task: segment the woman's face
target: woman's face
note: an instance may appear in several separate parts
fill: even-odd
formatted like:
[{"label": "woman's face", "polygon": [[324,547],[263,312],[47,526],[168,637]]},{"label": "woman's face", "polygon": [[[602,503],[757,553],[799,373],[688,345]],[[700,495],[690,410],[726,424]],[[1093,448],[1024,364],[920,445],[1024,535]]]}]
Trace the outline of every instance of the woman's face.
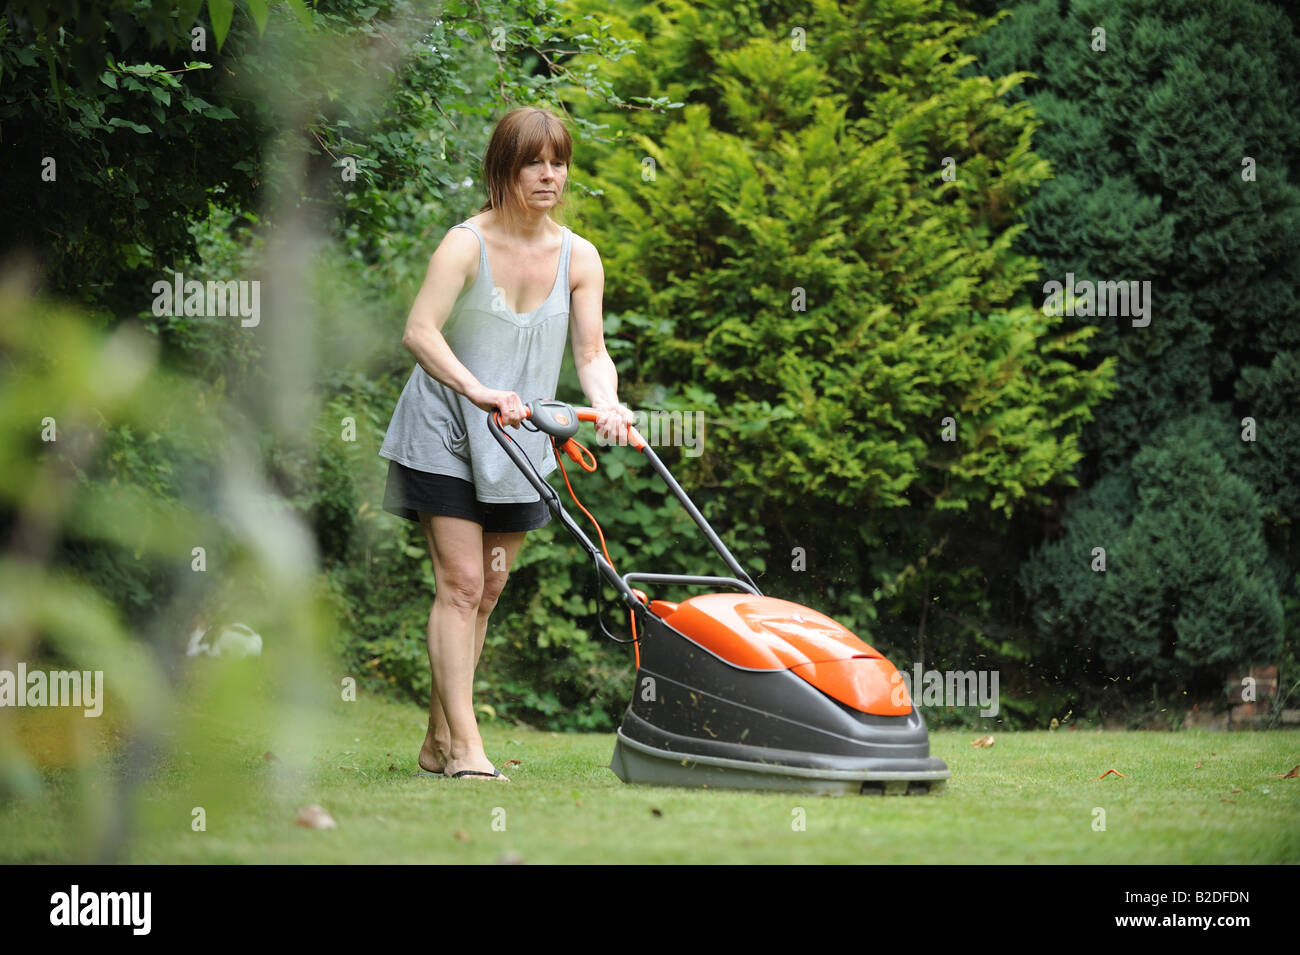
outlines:
[{"label": "woman's face", "polygon": [[568,171],[567,164],[562,160],[557,160],[548,147],[542,154],[526,162],[520,172],[520,181],[525,198],[530,208],[540,208],[549,209],[554,206],[563,190]]}]

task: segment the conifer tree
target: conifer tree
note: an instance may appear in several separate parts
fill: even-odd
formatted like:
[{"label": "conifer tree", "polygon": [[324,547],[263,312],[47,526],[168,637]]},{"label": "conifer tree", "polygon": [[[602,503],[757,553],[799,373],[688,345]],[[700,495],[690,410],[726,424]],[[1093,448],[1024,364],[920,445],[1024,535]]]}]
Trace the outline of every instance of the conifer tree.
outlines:
[{"label": "conifer tree", "polygon": [[[989,523],[1068,475],[1079,458],[1076,435],[1107,388],[1111,366],[1081,367],[1091,329],[1069,331],[1031,304],[1023,288],[1036,274],[1034,261],[1013,249],[1023,205],[1050,170],[1031,150],[1032,115],[1005,97],[1024,78],[964,75],[960,44],[988,26],[957,3],[940,0],[757,3],[601,4],[600,18],[641,45],[610,77],[629,100],[666,96],[684,106],[665,115],[577,112],[583,122],[608,129],[631,128],[577,171],[590,194],[579,203],[578,220],[604,256],[605,299],[629,397],[651,407],[704,408],[711,422],[702,459],[688,464],[687,482],[717,488],[734,518],[761,523],[783,546],[811,544],[824,576],[790,574],[789,584],[816,578],[819,594],[834,580],[856,598],[931,545],[942,531],[987,540]],[[969,550],[954,559],[960,574],[972,570]]]},{"label": "conifer tree", "polygon": [[[1044,282],[1151,282],[1148,323],[1084,310],[1066,318],[1067,328],[1097,328],[1092,360],[1117,359],[1118,387],[1086,429],[1080,480],[1087,488],[1067,509],[1063,536],[1046,543],[1021,570],[1046,657],[1067,646],[1089,649],[1118,675],[1161,681],[1166,687],[1213,686],[1231,664],[1274,662],[1283,638],[1283,603],[1296,598],[1297,541],[1291,529],[1300,512],[1294,477],[1300,470],[1300,430],[1293,413],[1300,394],[1300,141],[1300,44],[1287,17],[1260,0],[1092,0],[1086,3],[1022,0],[999,26],[970,44],[990,77],[1027,69],[1036,76],[1010,93],[1031,103],[1043,123],[1034,144],[1053,163],[1055,175],[1030,201],[1019,247],[1041,258]],[[1109,569],[1100,574],[1089,557],[1100,546],[1113,556]]]}]

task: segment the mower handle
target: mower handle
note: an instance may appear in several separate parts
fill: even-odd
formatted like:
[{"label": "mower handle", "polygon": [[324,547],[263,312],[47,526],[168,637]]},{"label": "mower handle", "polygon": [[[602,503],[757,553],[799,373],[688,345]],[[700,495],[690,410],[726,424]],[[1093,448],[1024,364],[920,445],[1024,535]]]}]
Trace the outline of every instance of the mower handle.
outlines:
[{"label": "mower handle", "polygon": [[[600,412],[592,407],[574,406],[554,400],[537,399],[526,403],[524,410],[526,420],[532,420],[535,427],[562,441],[574,436],[578,430],[578,422],[585,421],[594,423],[599,420]],[[647,444],[630,423],[626,428],[628,442],[635,450],[640,450]],[[576,413],[577,423],[568,419],[568,411]],[[497,417],[497,423],[500,424],[499,411],[495,410],[491,413]]]}]

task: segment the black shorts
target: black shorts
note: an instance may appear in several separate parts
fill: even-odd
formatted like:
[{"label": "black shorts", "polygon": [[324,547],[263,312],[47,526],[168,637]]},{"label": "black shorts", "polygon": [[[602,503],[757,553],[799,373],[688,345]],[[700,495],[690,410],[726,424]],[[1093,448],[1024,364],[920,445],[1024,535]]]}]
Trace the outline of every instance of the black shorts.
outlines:
[{"label": "black shorts", "polygon": [[485,532],[506,533],[535,530],[550,522],[551,515],[544,501],[516,503],[486,503],[477,500],[473,483],[456,477],[412,469],[390,459],[383,509],[398,516],[418,522],[420,511],[442,516],[459,517],[479,523]]}]

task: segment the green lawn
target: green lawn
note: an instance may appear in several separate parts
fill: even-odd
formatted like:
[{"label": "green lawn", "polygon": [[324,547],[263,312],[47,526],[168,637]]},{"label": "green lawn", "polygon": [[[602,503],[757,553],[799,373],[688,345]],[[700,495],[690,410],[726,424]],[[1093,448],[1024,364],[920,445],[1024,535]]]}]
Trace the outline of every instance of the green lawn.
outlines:
[{"label": "green lawn", "polygon": [[[954,776],[942,794],[904,797],[828,797],[628,787],[607,770],[613,734],[565,735],[506,727],[484,727],[489,755],[500,764],[515,758],[511,783],[414,778],[414,756],[423,731],[423,715],[415,706],[367,698],[336,707],[334,720],[310,734],[259,735],[237,727],[206,725],[201,734],[211,760],[186,759],[183,750],[144,778],[135,795],[128,862],[493,863],[510,857],[533,863],[783,863],[1300,863],[1300,779],[1275,779],[1300,761],[1300,733],[1108,732],[1088,730],[997,734],[993,748],[971,748],[972,732],[933,732],[933,751],[949,763]],[[48,769],[43,795],[0,804],[0,862],[85,861],[81,848],[107,813],[101,795],[121,773],[121,759],[101,760],[102,775]],[[312,830],[295,826],[295,806],[322,804],[339,824],[335,830]],[[204,808],[206,831],[192,830],[193,807]],[[1096,809],[1105,811],[1105,831],[1093,830]],[[1098,779],[1110,767],[1126,775]],[[807,826],[795,830],[800,809]]]}]

